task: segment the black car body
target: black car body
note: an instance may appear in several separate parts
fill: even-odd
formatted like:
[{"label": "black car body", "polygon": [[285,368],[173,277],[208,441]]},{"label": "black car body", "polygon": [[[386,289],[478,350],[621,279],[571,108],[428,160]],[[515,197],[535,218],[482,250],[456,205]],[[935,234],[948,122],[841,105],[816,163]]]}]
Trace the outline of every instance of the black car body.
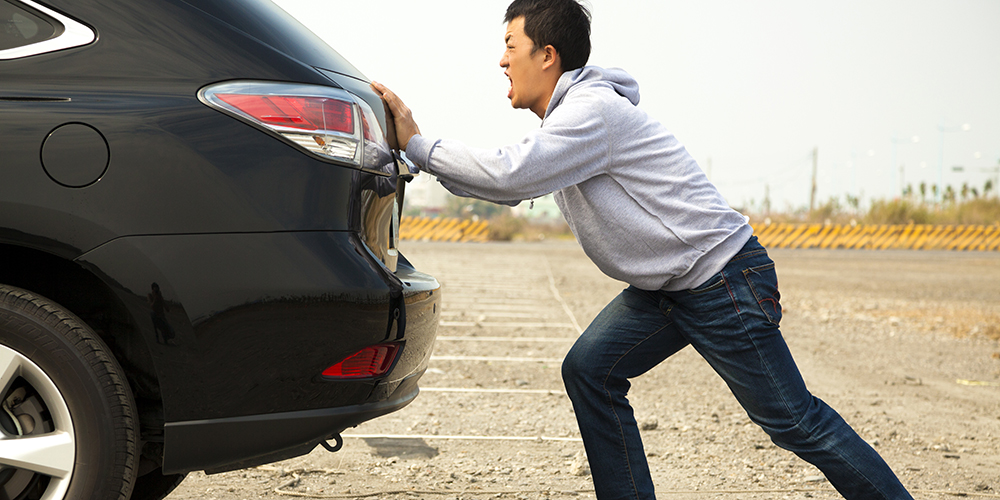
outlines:
[{"label": "black car body", "polygon": [[[0,283],[8,296],[44,301],[96,333],[96,348],[113,356],[109,370],[120,369],[134,404],[136,492],[149,472],[173,479],[193,470],[222,471],[301,455],[348,427],[402,407],[417,395],[417,380],[427,366],[438,321],[438,282],[417,270],[397,252],[398,217],[406,171],[388,144],[393,140],[382,102],[359,71],[269,0],[0,0],[0,91]],[[335,116],[325,103],[338,101],[345,130],[318,134],[278,112],[254,112],[252,100],[269,103],[275,95],[305,109],[320,102],[323,123]],[[0,326],[0,347],[33,362],[59,386],[58,364],[32,355],[44,347]],[[16,428],[17,410],[8,410],[0,447],[0,485],[17,494],[11,477],[19,468],[4,461],[3,446],[31,437]],[[34,471],[21,493],[40,497],[63,477]],[[326,371],[351,355],[377,366],[375,372]],[[324,149],[332,138],[356,148],[341,154]],[[21,401],[10,396],[14,376],[0,382],[9,407]],[[87,433],[77,429],[75,447],[80,454]],[[59,389],[73,413],[72,391]],[[30,374],[32,365],[22,360],[14,363]]]}]

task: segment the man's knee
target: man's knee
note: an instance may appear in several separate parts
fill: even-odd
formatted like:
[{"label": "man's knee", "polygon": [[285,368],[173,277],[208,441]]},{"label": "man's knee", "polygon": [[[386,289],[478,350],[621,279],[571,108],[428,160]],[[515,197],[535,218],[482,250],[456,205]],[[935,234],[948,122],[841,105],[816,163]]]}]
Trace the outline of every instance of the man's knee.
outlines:
[{"label": "man's knee", "polygon": [[587,364],[580,358],[583,358],[574,346],[566,355],[561,366],[561,375],[564,383],[568,384],[574,381],[576,381],[583,371],[581,368]]},{"label": "man's knee", "polygon": [[574,390],[593,385],[598,382],[594,379],[597,371],[596,366],[597,356],[594,355],[593,350],[588,347],[582,338],[572,347],[563,360],[561,368],[561,374],[564,383],[572,398]]},{"label": "man's knee", "polygon": [[816,446],[830,436],[840,433],[847,425],[839,415],[827,405],[816,398],[812,398],[811,404],[806,407],[802,413],[790,416],[787,420],[760,425],[777,446],[786,449],[793,449],[810,448]]}]

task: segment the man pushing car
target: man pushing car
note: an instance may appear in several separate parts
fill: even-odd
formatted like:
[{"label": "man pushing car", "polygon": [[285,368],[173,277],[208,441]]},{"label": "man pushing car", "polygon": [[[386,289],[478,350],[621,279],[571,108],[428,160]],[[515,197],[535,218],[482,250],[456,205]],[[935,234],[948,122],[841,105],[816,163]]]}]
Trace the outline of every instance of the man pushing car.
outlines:
[{"label": "man pushing car", "polygon": [[830,407],[808,392],[780,332],[781,309],[774,265],[743,215],[731,209],[688,152],[664,126],[639,108],[638,82],[622,70],[586,66],[590,51],[590,13],[574,0],[515,0],[506,11],[505,51],[500,63],[511,84],[508,95],[514,108],[529,109],[542,119],[541,127],[528,133],[519,143],[495,149],[473,149],[457,141],[423,136],[405,104],[383,84],[371,84],[392,110],[399,146],[419,168],[438,177],[453,191],[496,202],[524,200],[551,193],[585,252],[605,274],[629,284],[595,319],[567,354],[562,366],[563,379],[572,402],[590,464],[599,499],[654,499],[654,489],[633,411],[626,397],[632,378],[641,375],[687,345],[692,345],[726,382],[747,413],[777,444],[818,467],[844,497],[852,499],[907,499],[911,497],[881,457]]}]

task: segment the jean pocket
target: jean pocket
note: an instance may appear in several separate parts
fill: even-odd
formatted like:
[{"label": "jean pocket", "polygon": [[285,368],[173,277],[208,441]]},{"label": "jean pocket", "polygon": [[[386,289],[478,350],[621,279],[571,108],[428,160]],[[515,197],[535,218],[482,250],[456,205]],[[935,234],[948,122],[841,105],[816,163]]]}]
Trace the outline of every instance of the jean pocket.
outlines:
[{"label": "jean pocket", "polygon": [[692,295],[697,295],[707,293],[725,286],[725,278],[722,273],[718,273],[707,280],[696,288],[689,289],[688,293]]},{"label": "jean pocket", "polygon": [[746,269],[743,272],[755,300],[769,323],[776,325],[780,324],[782,313],[780,302],[780,296],[775,268],[773,262],[767,264]]}]

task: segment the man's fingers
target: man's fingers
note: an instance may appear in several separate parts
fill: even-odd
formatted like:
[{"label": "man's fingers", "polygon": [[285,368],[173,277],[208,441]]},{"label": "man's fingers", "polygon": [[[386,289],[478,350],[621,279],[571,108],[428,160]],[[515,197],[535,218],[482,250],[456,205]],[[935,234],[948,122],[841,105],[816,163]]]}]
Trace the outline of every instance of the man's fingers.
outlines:
[{"label": "man's fingers", "polygon": [[385,86],[377,82],[372,81],[370,86],[374,91],[380,95],[383,100],[388,106],[392,114],[396,127],[397,140],[401,149],[405,149],[410,137],[421,132],[413,120],[411,110],[403,103],[401,99]]},{"label": "man's fingers", "polygon": [[401,102],[397,96],[388,88],[381,84],[376,82],[371,82],[371,88],[377,92],[382,98],[391,103],[401,104]]},{"label": "man's fingers", "polygon": [[393,100],[396,96],[385,86],[376,82],[371,82],[370,87],[393,109],[394,113],[397,105]]},{"label": "man's fingers", "polygon": [[372,89],[379,93],[383,100],[387,102],[394,115],[399,115],[404,114],[408,110],[399,97],[393,93],[390,89],[381,84],[373,81],[371,84]]}]

